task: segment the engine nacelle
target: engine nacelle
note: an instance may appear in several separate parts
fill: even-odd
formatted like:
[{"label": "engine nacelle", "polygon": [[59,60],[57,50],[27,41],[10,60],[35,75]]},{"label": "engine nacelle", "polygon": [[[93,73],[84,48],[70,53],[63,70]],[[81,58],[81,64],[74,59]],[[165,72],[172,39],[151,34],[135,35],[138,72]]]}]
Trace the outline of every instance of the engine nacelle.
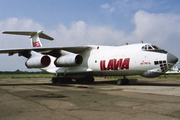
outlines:
[{"label": "engine nacelle", "polygon": [[25,64],[27,67],[28,68],[43,68],[49,66],[51,62],[51,58],[49,56],[37,55],[39,56],[34,56],[28,59]]},{"label": "engine nacelle", "polygon": [[57,67],[67,67],[76,66],[81,64],[83,60],[82,56],[78,54],[76,54],[70,53],[72,54],[68,54],[60,57],[56,59],[54,63],[56,66]]}]

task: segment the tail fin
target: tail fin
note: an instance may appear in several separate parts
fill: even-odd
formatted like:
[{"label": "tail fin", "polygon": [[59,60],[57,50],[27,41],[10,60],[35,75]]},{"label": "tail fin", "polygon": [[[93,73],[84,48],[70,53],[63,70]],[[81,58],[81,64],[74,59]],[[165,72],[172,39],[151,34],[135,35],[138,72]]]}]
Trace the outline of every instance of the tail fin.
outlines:
[{"label": "tail fin", "polygon": [[41,40],[40,42],[39,35],[44,31],[38,31],[37,33],[33,34],[31,34],[30,40],[32,44],[33,47],[42,47]]},{"label": "tail fin", "polygon": [[42,30],[40,30],[36,32],[32,31],[34,32],[26,31],[7,31],[3,32],[3,34],[7,34],[22,35],[26,35],[30,36],[31,43],[33,47],[42,47],[42,46],[41,42],[39,38],[43,38],[49,40],[53,40],[55,39],[51,37],[45,34],[44,34]]}]

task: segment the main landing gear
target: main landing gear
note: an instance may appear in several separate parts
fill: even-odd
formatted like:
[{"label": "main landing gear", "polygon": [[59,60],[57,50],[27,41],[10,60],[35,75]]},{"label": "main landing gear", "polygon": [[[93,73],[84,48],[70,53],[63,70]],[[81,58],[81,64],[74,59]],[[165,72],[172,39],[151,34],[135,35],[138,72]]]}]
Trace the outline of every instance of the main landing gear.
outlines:
[{"label": "main landing gear", "polygon": [[71,83],[75,82],[79,84],[83,84],[81,83],[87,84],[85,83],[90,84],[94,83],[94,77],[92,76],[88,76],[86,77],[77,79],[76,78],[74,82],[74,79],[63,77],[53,77],[51,81],[52,81],[53,84],[62,83]]},{"label": "main landing gear", "polygon": [[137,79],[128,79],[124,76],[123,75],[123,79],[118,79],[117,82],[118,85],[126,85],[133,84],[137,84]]},{"label": "main landing gear", "polygon": [[57,77],[53,77],[51,81],[52,81],[53,84],[60,83],[71,83],[73,81],[71,79],[67,78]]},{"label": "main landing gear", "polygon": [[129,79],[125,78],[125,76],[123,76],[123,79],[118,79],[117,82],[118,85],[128,85],[129,83]]},{"label": "main landing gear", "polygon": [[84,83],[90,83],[90,84],[94,83],[94,77],[92,76],[88,76],[83,78],[77,79],[76,78],[76,83],[81,83],[79,84]]}]

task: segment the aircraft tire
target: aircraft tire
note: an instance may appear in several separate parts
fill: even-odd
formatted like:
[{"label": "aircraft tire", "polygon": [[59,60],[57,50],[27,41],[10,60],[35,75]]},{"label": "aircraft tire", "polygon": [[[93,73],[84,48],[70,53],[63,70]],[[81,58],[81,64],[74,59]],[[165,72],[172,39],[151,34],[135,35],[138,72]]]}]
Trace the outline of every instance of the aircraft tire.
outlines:
[{"label": "aircraft tire", "polygon": [[118,79],[117,82],[118,85],[128,85],[129,84],[129,80],[127,79]]},{"label": "aircraft tire", "polygon": [[76,79],[76,83],[79,84],[83,83],[83,79]]},{"label": "aircraft tire", "polygon": [[59,78],[62,84],[63,83],[71,83],[72,81],[72,79],[68,78]]},{"label": "aircraft tire", "polygon": [[94,77],[92,76],[88,76],[83,78],[77,79],[76,78],[76,83],[80,84],[87,83],[91,83],[89,84],[94,83]]},{"label": "aircraft tire", "polygon": [[51,81],[52,81],[52,84],[54,84],[58,83],[58,78],[54,77],[53,77]]},{"label": "aircraft tire", "polygon": [[92,76],[88,77],[87,78],[87,82],[90,83],[94,83],[94,77]]}]

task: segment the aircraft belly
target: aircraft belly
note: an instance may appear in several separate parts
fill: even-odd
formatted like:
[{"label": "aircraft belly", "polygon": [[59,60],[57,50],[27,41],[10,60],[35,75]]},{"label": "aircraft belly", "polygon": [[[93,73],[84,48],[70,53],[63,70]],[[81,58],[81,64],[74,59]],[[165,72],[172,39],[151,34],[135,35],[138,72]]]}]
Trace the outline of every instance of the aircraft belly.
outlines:
[{"label": "aircraft belly", "polygon": [[63,68],[57,70],[57,74],[66,75],[71,75],[75,74],[78,75],[82,74],[80,75],[86,74],[90,74],[96,76],[122,76],[135,75],[139,75],[143,72],[145,71],[139,70],[118,70],[102,71],[97,70],[99,71],[93,71],[90,69],[84,68],[78,69],[80,70],[76,69],[77,70],[73,69],[75,70],[69,69],[61,69]]},{"label": "aircraft belly", "polygon": [[96,76],[126,76],[135,75],[139,75],[144,71],[138,70],[125,70],[121,71],[99,71],[93,72],[93,75]]}]

